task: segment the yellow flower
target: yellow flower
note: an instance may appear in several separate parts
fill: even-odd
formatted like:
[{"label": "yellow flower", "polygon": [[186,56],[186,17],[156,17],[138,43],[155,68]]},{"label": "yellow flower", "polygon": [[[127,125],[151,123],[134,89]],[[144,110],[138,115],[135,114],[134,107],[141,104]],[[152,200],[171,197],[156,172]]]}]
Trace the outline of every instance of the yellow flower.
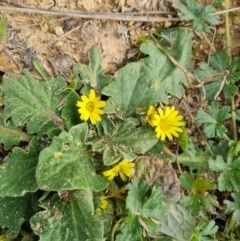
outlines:
[{"label": "yellow flower", "polygon": [[105,200],[108,198],[108,197],[104,195],[102,195],[100,196],[101,202],[100,206],[96,209],[96,212],[100,212],[105,209],[106,209],[107,205],[108,205],[108,201]]},{"label": "yellow flower", "polygon": [[109,181],[113,180],[116,176],[120,175],[121,179],[125,182],[127,181],[127,177],[130,177],[131,175],[135,164],[134,163],[130,163],[125,160],[123,160],[117,165],[111,169],[102,173],[104,174],[102,175],[106,176],[108,181]]},{"label": "yellow flower", "polygon": [[4,237],[1,235],[0,236],[0,241],[5,241]]},{"label": "yellow flower", "polygon": [[157,113],[157,111],[155,110],[153,105],[150,105],[150,106],[147,113],[146,117],[146,121],[152,126],[153,126],[153,121],[155,120],[155,116]]},{"label": "yellow flower", "polygon": [[91,89],[88,97],[84,95],[81,96],[82,101],[77,101],[77,106],[80,107],[78,111],[81,114],[80,119],[86,121],[90,118],[91,123],[94,125],[98,122],[102,120],[101,119],[100,115],[104,114],[103,110],[99,109],[106,105],[106,103],[105,101],[101,101],[99,97],[96,97],[95,91],[92,89]]},{"label": "yellow flower", "polygon": [[173,105],[170,109],[170,107],[166,107],[165,114],[163,110],[164,109],[158,108],[158,115],[155,115],[155,120],[153,121],[153,125],[157,127],[155,129],[157,138],[160,138],[163,142],[167,136],[169,140],[173,140],[173,136],[178,137],[179,137],[179,132],[183,132],[182,126],[184,126],[183,118],[175,108]]}]

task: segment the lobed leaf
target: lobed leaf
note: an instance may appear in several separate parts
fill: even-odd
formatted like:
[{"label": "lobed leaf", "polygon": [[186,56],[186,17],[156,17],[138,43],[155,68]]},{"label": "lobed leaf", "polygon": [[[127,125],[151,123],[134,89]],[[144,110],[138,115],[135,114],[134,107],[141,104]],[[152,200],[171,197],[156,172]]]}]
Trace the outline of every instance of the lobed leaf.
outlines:
[{"label": "lobed leaf", "polygon": [[111,135],[105,134],[101,139],[94,143],[92,147],[93,151],[103,152],[103,161],[105,165],[111,165],[117,162],[121,159],[125,159],[131,162],[135,158],[136,154],[143,154],[153,147],[158,141],[153,130],[149,128],[145,127],[136,127],[134,123],[130,122],[128,119],[125,123],[119,123],[113,131]]},{"label": "lobed leaf", "polygon": [[178,204],[170,204],[170,206],[168,212],[164,218],[159,226],[159,231],[180,241],[183,241],[190,240],[193,234],[194,230],[195,224],[194,220],[186,208]]},{"label": "lobed leaf", "polygon": [[66,93],[63,89],[66,85],[66,81],[62,78],[58,77],[49,81],[39,82],[33,78],[27,70],[23,70],[25,75],[17,78],[13,77],[3,76],[3,82],[2,89],[4,93],[4,114],[8,119],[10,116],[12,121],[15,126],[23,126],[25,123],[28,133],[39,133],[45,131],[45,132],[57,126],[64,130],[64,125],[62,119],[58,116],[60,116],[60,104],[65,97]]},{"label": "lobed leaf", "polygon": [[18,144],[22,141],[24,141],[28,142],[31,140],[32,136],[22,131],[21,129],[14,126],[11,120],[7,121],[7,123],[4,119],[4,117],[0,112],[0,143],[4,144],[4,149],[6,150],[10,150],[13,146]]},{"label": "lobed leaf", "polygon": [[29,220],[31,216],[35,213],[34,211],[36,203],[36,197],[32,194],[26,194],[25,196],[21,197],[0,197],[0,226],[9,228],[12,232],[17,233],[19,233],[22,224],[25,220]]},{"label": "lobed leaf", "polygon": [[76,92],[72,90],[73,91],[70,91],[64,100],[61,116],[64,120],[65,125],[68,130],[75,125],[79,124],[80,120],[80,115],[78,112],[78,108],[76,105],[77,101],[81,100],[80,99],[80,98]]},{"label": "lobed leaf", "polygon": [[5,197],[3,196],[8,196],[12,197],[25,195],[25,193],[30,192],[35,192],[38,188],[36,180],[36,170],[38,161],[39,149],[37,143],[36,137],[34,137],[30,143],[27,151],[24,150],[18,147],[13,148],[12,153],[9,155],[0,169],[0,196]]},{"label": "lobed leaf", "polygon": [[39,161],[36,174],[38,184],[41,189],[50,191],[54,190],[58,191],[63,190],[86,189],[92,189],[95,191],[100,191],[106,188],[108,184],[104,179],[95,173],[95,170],[91,160],[91,154],[86,141],[86,137],[88,129],[87,124],[83,123],[75,126],[70,129],[69,132],[62,132],[58,137],[54,137],[50,146],[42,150],[39,157]]},{"label": "lobed leaf", "polygon": [[[148,41],[140,46],[140,51],[149,56],[135,63],[128,64],[124,67],[116,72],[116,79],[103,89],[102,93],[110,97],[105,108],[104,109],[106,113],[115,113],[119,116],[124,117],[136,116],[136,109],[139,107],[149,107],[150,104],[154,105],[160,101],[168,104],[168,93],[181,99],[182,95],[181,84],[187,85],[186,77],[183,72],[176,67],[154,44],[152,41]],[[169,32],[164,31],[163,35],[167,38],[172,38],[171,43],[171,48],[168,49],[177,61],[185,68],[190,68],[191,44],[192,32],[185,29],[180,29]]]},{"label": "lobed leaf", "polygon": [[180,13],[178,14],[181,19],[182,20],[186,21],[193,20],[193,26],[197,31],[202,32],[209,32],[210,30],[207,24],[208,23],[213,24],[211,25],[215,25],[219,24],[218,17],[214,15],[209,15],[216,12],[216,9],[210,5],[205,6],[201,6],[196,0],[186,0],[186,6],[179,0],[172,0],[173,3],[177,5],[177,6],[180,10]]},{"label": "lobed leaf", "polygon": [[101,66],[102,58],[99,48],[95,47],[92,47],[88,54],[89,60],[89,65],[80,64],[76,64],[73,69],[74,76],[76,77],[77,81],[81,81],[84,84],[88,83],[87,84],[96,89],[100,91],[108,84],[111,82],[113,77],[109,75],[104,74],[105,70],[103,70]]},{"label": "lobed leaf", "polygon": [[31,218],[31,226],[34,232],[39,235],[41,240],[48,241],[56,240],[67,241],[104,241],[104,221],[100,215],[94,213],[93,197],[90,190],[78,190],[74,194],[70,194],[69,200],[61,199],[56,194],[49,200],[43,204],[44,211],[39,212]]}]

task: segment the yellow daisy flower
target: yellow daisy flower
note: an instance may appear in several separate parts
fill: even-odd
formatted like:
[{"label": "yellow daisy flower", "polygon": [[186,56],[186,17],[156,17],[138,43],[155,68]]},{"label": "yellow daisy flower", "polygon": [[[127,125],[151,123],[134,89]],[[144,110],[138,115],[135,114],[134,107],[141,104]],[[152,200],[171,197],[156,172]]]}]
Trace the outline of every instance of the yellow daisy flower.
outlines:
[{"label": "yellow daisy flower", "polygon": [[4,237],[1,235],[0,236],[0,241],[5,241]]},{"label": "yellow daisy flower", "polygon": [[106,103],[105,101],[101,101],[99,97],[96,97],[96,95],[94,89],[91,89],[88,98],[86,95],[82,95],[81,97],[82,101],[77,101],[77,106],[80,107],[78,111],[81,115],[80,114],[80,119],[86,121],[90,118],[91,123],[94,125],[98,122],[102,120],[101,119],[100,115],[104,114],[103,110],[99,109],[106,105]]},{"label": "yellow daisy flower", "polygon": [[153,120],[153,125],[157,127],[155,129],[157,138],[160,138],[163,142],[166,138],[166,137],[170,140],[174,139],[173,138],[173,136],[178,137],[179,137],[179,132],[183,132],[182,126],[184,126],[183,117],[182,115],[179,115],[179,113],[175,108],[174,106],[170,107],[167,107],[165,111],[165,113],[162,108],[158,108],[158,113],[159,114],[155,115],[155,120]]},{"label": "yellow daisy flower", "polygon": [[117,165],[111,169],[102,173],[104,174],[102,175],[106,176],[108,181],[109,181],[113,180],[116,176],[120,175],[121,179],[125,182],[127,181],[127,177],[130,177],[133,171],[134,165],[135,165],[134,163],[130,163],[125,160],[123,160]]},{"label": "yellow daisy flower", "polygon": [[108,197],[104,195],[102,195],[100,196],[101,202],[100,206],[96,209],[96,212],[100,212],[105,209],[106,209],[107,205],[108,205],[108,201],[105,200],[108,198]]},{"label": "yellow daisy flower", "polygon": [[155,120],[155,116],[157,113],[157,112],[154,107],[153,105],[150,105],[149,109],[148,109],[146,117],[146,121],[153,127],[153,120]]}]

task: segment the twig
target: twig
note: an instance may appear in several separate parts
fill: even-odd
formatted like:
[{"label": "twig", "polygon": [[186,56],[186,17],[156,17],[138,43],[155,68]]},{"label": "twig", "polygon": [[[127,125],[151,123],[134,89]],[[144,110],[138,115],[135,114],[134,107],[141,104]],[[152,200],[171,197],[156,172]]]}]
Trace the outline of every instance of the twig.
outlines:
[{"label": "twig", "polygon": [[41,52],[49,46],[55,43],[64,37],[80,28],[82,26],[80,25],[76,27],[67,32],[59,37],[57,39],[50,42],[44,46],[44,47],[40,49],[40,53]]},{"label": "twig", "polygon": [[227,9],[213,13],[207,15],[209,15],[213,16],[214,15],[227,14],[227,13],[235,11],[240,10],[240,7],[236,7],[236,8]]},{"label": "twig", "polygon": [[192,73],[187,70],[176,61],[164,48],[159,42],[153,35],[151,36],[155,42],[156,46],[166,55],[173,64],[181,70],[182,70],[190,86],[192,86],[192,82],[191,79],[193,80],[197,79],[196,78]]},{"label": "twig", "polygon": [[[229,18],[228,13],[231,11],[228,11],[233,9],[229,9],[229,0],[225,0],[224,4],[225,10],[225,20],[226,38],[226,49],[228,57],[228,64],[230,64],[231,60],[231,40],[230,35],[229,22]],[[235,103],[234,98],[231,98],[231,112],[232,128],[232,132],[233,138],[236,142],[237,140],[237,133],[236,118],[235,107]],[[240,7],[236,8],[234,9],[236,10],[240,9]]]},{"label": "twig", "polygon": [[229,71],[225,71],[225,74],[223,80],[222,79],[221,84],[219,88],[219,89],[214,97],[214,100],[217,100],[218,95],[220,94],[225,83],[227,78],[227,76],[229,73]]},{"label": "twig", "polygon": [[142,16],[132,16],[131,12],[128,15],[119,13],[110,13],[90,12],[70,11],[45,10],[43,9],[34,8],[26,7],[22,8],[14,7],[9,7],[1,6],[1,11],[12,12],[21,12],[28,13],[43,14],[61,16],[66,16],[79,18],[98,19],[115,20],[130,21],[151,22],[162,22],[166,21],[170,22],[171,21],[180,21],[180,19],[178,18],[166,18],[160,17]]},{"label": "twig", "polygon": [[200,88],[204,85],[206,84],[212,79],[216,77],[221,76],[227,74],[224,72],[222,73],[220,73],[214,74],[210,76],[209,76],[201,82],[199,82],[201,83],[192,87],[194,88]]}]

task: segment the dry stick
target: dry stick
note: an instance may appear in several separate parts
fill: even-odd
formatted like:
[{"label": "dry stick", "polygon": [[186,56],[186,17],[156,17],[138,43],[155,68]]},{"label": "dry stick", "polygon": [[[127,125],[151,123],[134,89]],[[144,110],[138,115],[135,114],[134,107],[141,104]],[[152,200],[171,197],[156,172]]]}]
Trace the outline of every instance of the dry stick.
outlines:
[{"label": "dry stick", "polygon": [[[230,64],[231,60],[231,40],[229,24],[229,18],[228,14],[230,9],[229,8],[230,3],[229,0],[225,0],[225,5],[224,3],[225,10],[224,14],[225,13],[224,17],[225,17],[226,42],[226,48],[228,59],[228,65]],[[230,99],[231,103],[231,112],[232,130],[233,138],[236,143],[237,139],[237,132],[236,115],[236,110],[235,101],[234,97]],[[235,10],[240,9],[240,7],[234,9],[237,9]]]},{"label": "dry stick", "polygon": [[209,76],[200,83],[200,84],[193,86],[195,88],[200,88],[204,85],[206,84],[212,79],[216,77],[221,76],[227,74],[224,72],[222,73],[220,73],[214,74],[210,76]]},{"label": "dry stick", "polygon": [[119,14],[113,13],[107,13],[93,12],[89,13],[76,11],[64,11],[50,10],[46,10],[35,8],[26,7],[22,8],[10,7],[1,6],[1,11],[14,12],[21,12],[28,13],[43,14],[61,16],[66,16],[80,18],[98,19],[113,20],[131,21],[150,22],[162,22],[166,21],[170,22],[171,21],[180,21],[180,19],[178,18],[166,18],[160,17],[140,16],[132,16],[132,14],[126,15]]},{"label": "dry stick", "polygon": [[219,89],[214,97],[214,100],[217,100],[218,95],[220,94],[225,83],[227,78],[227,76],[229,73],[229,71],[225,71],[225,74],[220,86]]},{"label": "dry stick", "polygon": [[192,87],[192,83],[191,79],[194,80],[196,80],[196,77],[190,72],[183,67],[171,56],[157,40],[153,35],[151,36],[154,40],[156,45],[170,60],[174,65],[184,72],[186,78],[190,86]]},{"label": "dry stick", "polygon": [[240,10],[240,7],[236,7],[236,8],[227,9],[213,13],[207,15],[209,15],[213,16],[214,15],[218,15],[226,13],[226,14],[230,12]]},{"label": "dry stick", "polygon": [[64,37],[80,28],[82,26],[80,25],[76,27],[62,35],[55,40],[52,41],[47,44],[42,48],[40,49],[40,53],[41,52],[49,46],[55,43]]}]

